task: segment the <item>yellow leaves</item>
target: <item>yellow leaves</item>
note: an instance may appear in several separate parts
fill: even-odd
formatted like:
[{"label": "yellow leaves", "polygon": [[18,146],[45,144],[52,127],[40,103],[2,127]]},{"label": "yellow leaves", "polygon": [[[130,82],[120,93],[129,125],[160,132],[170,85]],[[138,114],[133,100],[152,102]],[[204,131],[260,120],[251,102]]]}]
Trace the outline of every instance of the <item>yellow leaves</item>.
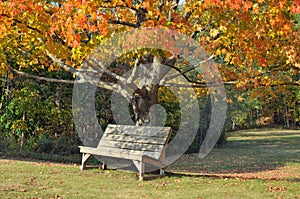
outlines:
[{"label": "yellow leaves", "polygon": [[194,91],[195,89],[195,93],[197,97],[200,97],[208,95],[208,89],[204,88],[195,88]]},{"label": "yellow leaves", "polygon": [[245,90],[248,83],[249,82],[245,79],[241,79],[237,82],[236,87],[239,88],[243,88],[241,89]]},{"label": "yellow leaves", "polygon": [[58,69],[61,68],[57,65],[51,64],[48,68],[48,70],[49,72],[54,71],[60,70]]},{"label": "yellow leaves", "polygon": [[264,76],[266,77],[263,77],[260,83],[263,85],[268,86],[271,84],[271,80],[269,76]]},{"label": "yellow leaves", "polygon": [[227,53],[227,51],[224,47],[221,51],[222,55],[223,54]]},{"label": "yellow leaves", "polygon": [[226,32],[227,30],[226,26],[220,25],[219,29],[221,30],[219,31]]},{"label": "yellow leaves", "polygon": [[215,53],[216,57],[217,56],[221,54],[221,50],[219,49],[217,49]]},{"label": "yellow leaves", "polygon": [[290,46],[290,47],[285,48],[286,57],[287,57],[286,63],[289,64],[291,64],[289,63],[296,65],[294,66],[299,67],[299,63],[297,63],[297,51],[295,47],[294,46]]},{"label": "yellow leaves", "polygon": [[214,38],[219,34],[219,30],[217,29],[211,29],[210,32],[210,36]]},{"label": "yellow leaves", "polygon": [[190,6],[184,6],[184,12],[187,13],[193,10]]},{"label": "yellow leaves", "polygon": [[224,60],[225,62],[229,63],[231,59],[231,54],[229,53],[227,53]]},{"label": "yellow leaves", "polygon": [[258,0],[257,2],[260,4],[264,3],[264,0]]},{"label": "yellow leaves", "polygon": [[238,96],[238,100],[237,98],[238,102],[243,102],[244,99],[240,96]]},{"label": "yellow leaves", "polygon": [[228,98],[226,98],[226,102],[230,104],[234,103],[233,102],[233,100]]},{"label": "yellow leaves", "polygon": [[253,11],[255,14],[259,14],[260,10],[259,12],[259,5],[257,4],[253,4]]},{"label": "yellow leaves", "polygon": [[0,76],[2,76],[6,75],[7,71],[7,65],[6,67],[5,63],[1,63],[0,66]]},{"label": "yellow leaves", "polygon": [[37,59],[36,58],[32,60],[27,63],[31,66],[35,65],[39,63]]},{"label": "yellow leaves", "polygon": [[263,31],[259,31],[255,33],[256,36],[259,40],[263,35]]},{"label": "yellow leaves", "polygon": [[276,35],[275,32],[270,30],[268,34],[270,38],[274,39]]},{"label": "yellow leaves", "polygon": [[232,64],[236,66],[239,65],[240,61],[241,60],[237,57],[233,57],[230,62],[230,64]]},{"label": "yellow leaves", "polygon": [[9,78],[11,79],[15,78],[14,77],[13,73],[9,73]]}]

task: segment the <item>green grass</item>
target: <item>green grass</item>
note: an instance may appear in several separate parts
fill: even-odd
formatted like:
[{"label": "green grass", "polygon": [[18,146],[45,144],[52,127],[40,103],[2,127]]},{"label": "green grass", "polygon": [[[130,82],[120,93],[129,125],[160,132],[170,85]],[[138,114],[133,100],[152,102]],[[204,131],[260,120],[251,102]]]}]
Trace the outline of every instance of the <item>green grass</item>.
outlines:
[{"label": "green grass", "polygon": [[78,167],[73,165],[62,165],[42,163],[37,163],[17,161],[1,160],[0,165],[1,178],[0,179],[0,197],[3,198],[96,198],[280,198],[295,198],[300,197],[300,182],[266,180],[247,180],[240,178],[212,178],[196,176],[169,174],[164,178],[151,180],[142,182],[138,181],[134,173],[111,170],[101,171],[103,170],[88,170],[84,172],[80,172]]},{"label": "green grass", "polygon": [[205,159],[199,159],[197,154],[189,154],[185,155],[168,168],[166,177],[139,182],[135,173],[122,171],[93,169],[80,172],[78,165],[70,164],[61,164],[45,162],[12,160],[8,159],[0,159],[0,198],[146,198],[252,198],[300,198],[300,131],[270,130],[241,131],[229,134],[227,145],[214,149]]},{"label": "green grass", "polygon": [[261,173],[273,170],[279,170],[287,167],[294,171],[299,171],[300,176],[300,131],[292,130],[268,129],[259,129],[261,130],[242,131],[229,133],[228,137],[228,141],[224,146],[216,148],[203,159],[199,159],[197,154],[186,154],[173,165],[169,168],[173,170],[181,170],[191,171],[199,173],[215,174],[218,173],[227,174],[238,173],[242,174],[247,173]]}]

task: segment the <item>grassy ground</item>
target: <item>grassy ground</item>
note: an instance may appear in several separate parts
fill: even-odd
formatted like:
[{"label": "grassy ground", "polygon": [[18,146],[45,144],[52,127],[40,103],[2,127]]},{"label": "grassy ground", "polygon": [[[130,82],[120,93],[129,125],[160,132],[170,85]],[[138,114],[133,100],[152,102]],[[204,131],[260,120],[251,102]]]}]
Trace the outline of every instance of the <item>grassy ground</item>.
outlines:
[{"label": "grassy ground", "polygon": [[180,172],[184,171],[191,172],[200,173],[203,175],[234,176],[238,176],[246,178],[279,179],[285,179],[300,180],[300,131],[292,130],[268,129],[257,129],[259,130],[241,131],[228,134],[228,142],[223,146],[215,149],[203,159],[199,159],[197,154],[189,154],[184,156],[169,168],[173,171],[177,170]]},{"label": "grassy ground", "polygon": [[263,131],[259,130],[246,131],[231,133],[228,138],[229,142],[222,147],[214,149],[205,159],[199,159],[196,154],[185,155],[172,165],[168,167],[167,177],[140,182],[134,173],[111,170],[104,170],[94,169],[80,172],[77,165],[72,165],[38,162],[0,159],[0,198],[300,198],[300,131],[292,131],[268,129]]}]

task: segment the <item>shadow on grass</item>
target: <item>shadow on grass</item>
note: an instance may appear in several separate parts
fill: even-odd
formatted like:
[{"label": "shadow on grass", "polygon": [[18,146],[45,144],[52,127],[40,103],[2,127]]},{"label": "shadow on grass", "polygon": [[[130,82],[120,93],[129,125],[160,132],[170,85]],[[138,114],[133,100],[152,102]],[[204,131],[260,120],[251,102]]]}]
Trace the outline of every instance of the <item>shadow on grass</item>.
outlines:
[{"label": "shadow on grass", "polygon": [[[224,146],[216,148],[204,158],[200,159],[197,154],[185,154],[177,161],[169,167],[169,170],[202,173],[203,175],[218,174],[239,174],[248,173],[269,172],[275,170],[280,170],[280,175],[288,178],[290,177],[296,180],[300,180],[300,130],[285,130],[271,129],[265,130],[259,129],[261,130],[244,131],[229,133],[228,141]],[[268,173],[276,178],[277,173]]]},{"label": "shadow on grass", "polygon": [[166,176],[170,177],[179,178],[189,177],[190,178],[201,178],[206,177],[212,179],[227,179],[246,180],[258,180],[256,179],[265,180],[282,180],[286,181],[290,183],[296,183],[300,182],[300,178],[295,177],[285,178],[275,178],[277,177],[266,178],[258,176],[247,176],[242,175],[238,176],[230,174],[225,174],[221,175],[217,174],[211,174],[193,173],[182,173],[170,172],[166,172]]}]

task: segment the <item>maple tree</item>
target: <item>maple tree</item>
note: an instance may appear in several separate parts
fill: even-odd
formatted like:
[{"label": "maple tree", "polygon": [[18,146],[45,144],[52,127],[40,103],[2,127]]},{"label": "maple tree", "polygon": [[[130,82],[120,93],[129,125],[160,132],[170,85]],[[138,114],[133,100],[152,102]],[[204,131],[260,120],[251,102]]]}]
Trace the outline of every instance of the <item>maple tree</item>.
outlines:
[{"label": "maple tree", "polygon": [[[70,0],[66,1],[58,0],[49,1],[27,0],[1,0],[0,5],[0,19],[1,23],[0,32],[0,67],[17,74],[44,80],[70,83],[69,80],[57,80],[49,78],[34,76],[21,71],[25,69],[33,71],[45,70],[52,71],[62,69],[75,74],[80,77],[80,67],[87,55],[101,43],[119,33],[144,27],[162,27],[174,30],[187,35],[199,43],[219,65],[223,80],[227,84],[232,85],[239,89],[254,89],[252,97],[267,95],[271,97],[276,97],[276,92],[285,92],[287,86],[299,87],[300,49],[300,41],[299,26],[297,26],[297,17],[300,13],[300,2],[296,0],[259,0],[255,1],[241,0],[225,0],[186,1],[180,5],[178,0],[145,1],[141,0],[112,0],[104,1]],[[146,63],[152,63],[153,68],[160,64],[168,65],[183,74],[194,87],[205,87],[205,82],[202,76],[196,73],[177,56],[164,51],[152,50],[154,51],[138,50],[116,60],[129,68],[134,68]],[[148,113],[151,106],[157,102],[157,94],[160,88],[154,85],[132,96],[130,100],[134,103],[136,97],[144,100],[138,104],[134,104],[137,123],[143,123],[148,121]],[[120,74],[111,68],[102,70],[109,78],[119,80]],[[99,82],[98,86],[113,90],[111,84]],[[199,88],[198,93],[204,92]]]}]

